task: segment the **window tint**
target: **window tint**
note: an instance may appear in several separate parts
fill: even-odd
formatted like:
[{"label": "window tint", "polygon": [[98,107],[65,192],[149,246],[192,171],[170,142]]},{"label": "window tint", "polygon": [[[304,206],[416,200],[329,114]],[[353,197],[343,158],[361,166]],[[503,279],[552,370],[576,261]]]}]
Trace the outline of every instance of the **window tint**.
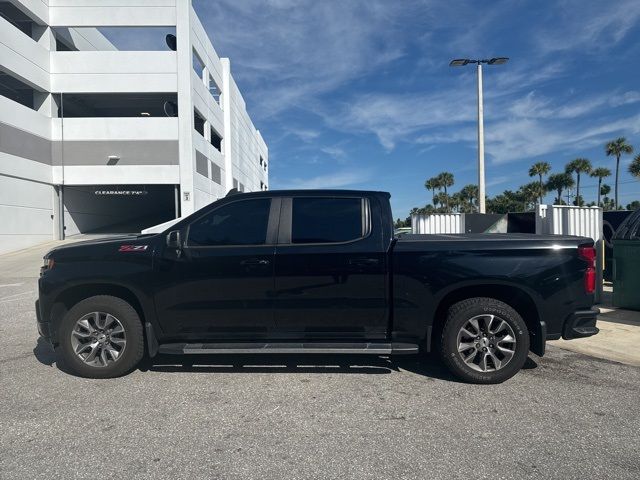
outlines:
[{"label": "window tint", "polygon": [[358,198],[294,198],[292,210],[292,243],[321,243],[350,241],[362,237],[362,201]]},{"label": "window tint", "polygon": [[256,199],[235,202],[219,208],[196,221],[190,226],[188,241],[188,245],[193,246],[240,245],[256,245],[265,244],[271,199]]}]

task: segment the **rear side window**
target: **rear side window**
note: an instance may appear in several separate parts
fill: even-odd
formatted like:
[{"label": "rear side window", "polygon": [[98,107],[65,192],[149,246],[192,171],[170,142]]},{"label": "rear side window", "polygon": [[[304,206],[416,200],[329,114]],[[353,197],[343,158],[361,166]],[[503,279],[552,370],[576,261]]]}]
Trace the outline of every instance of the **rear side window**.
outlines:
[{"label": "rear side window", "polygon": [[292,231],[291,240],[294,244],[317,243],[333,243],[350,241],[363,237],[363,220],[362,209],[363,201],[359,198],[293,198],[292,203]]},{"label": "rear side window", "polygon": [[219,208],[195,221],[190,227],[188,237],[188,246],[254,245],[266,244],[266,239],[271,199],[256,199],[250,200],[238,201]]}]

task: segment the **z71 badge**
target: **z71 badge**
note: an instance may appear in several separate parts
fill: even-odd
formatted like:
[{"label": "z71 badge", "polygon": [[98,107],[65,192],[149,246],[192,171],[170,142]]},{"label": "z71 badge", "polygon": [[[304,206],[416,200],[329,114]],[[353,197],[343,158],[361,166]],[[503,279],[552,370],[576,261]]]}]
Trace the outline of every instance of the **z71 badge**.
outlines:
[{"label": "z71 badge", "polygon": [[121,245],[118,251],[121,252],[139,252],[146,251],[148,247],[148,245]]}]

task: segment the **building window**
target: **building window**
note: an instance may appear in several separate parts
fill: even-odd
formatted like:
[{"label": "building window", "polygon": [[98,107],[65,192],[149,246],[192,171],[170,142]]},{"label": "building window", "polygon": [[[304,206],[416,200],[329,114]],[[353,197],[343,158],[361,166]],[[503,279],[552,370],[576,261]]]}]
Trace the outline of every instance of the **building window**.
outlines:
[{"label": "building window", "polygon": [[173,93],[103,93],[81,94],[69,93],[61,95],[57,93],[55,97],[59,107],[57,116],[70,118],[95,117],[156,117],[177,116],[177,95]]},{"label": "building window", "polygon": [[202,79],[203,77],[204,63],[194,49],[192,52],[192,63],[193,69],[198,76],[198,77]]},{"label": "building window", "polygon": [[115,50],[120,51],[160,51],[175,50],[175,27],[165,26],[130,26],[120,27],[111,26],[107,27],[51,27],[56,43],[56,51],[111,51]]},{"label": "building window", "polygon": [[32,38],[32,28],[34,24],[30,17],[29,17],[16,7],[9,2],[0,2],[0,16],[19,30],[26,35]]},{"label": "building window", "polygon": [[0,70],[0,95],[10,99],[31,109],[37,109],[34,99],[37,91],[16,78]]},{"label": "building window", "polygon": [[217,150],[222,153],[222,138],[211,126],[210,131],[210,135],[211,137],[210,142],[214,147]]},{"label": "building window", "polygon": [[211,95],[219,106],[223,106],[221,104],[221,90],[211,75],[209,75],[208,80],[208,88]]},{"label": "building window", "polygon": [[200,115],[198,111],[194,109],[194,129],[204,137],[204,126],[205,122],[204,118]]},{"label": "building window", "polygon": [[203,176],[208,177],[208,160],[206,156],[200,152],[196,150],[196,172]]},{"label": "building window", "polygon": [[211,179],[216,183],[220,185],[221,185],[221,178],[222,176],[220,167],[216,164],[212,162],[211,165],[211,172],[212,174]]}]

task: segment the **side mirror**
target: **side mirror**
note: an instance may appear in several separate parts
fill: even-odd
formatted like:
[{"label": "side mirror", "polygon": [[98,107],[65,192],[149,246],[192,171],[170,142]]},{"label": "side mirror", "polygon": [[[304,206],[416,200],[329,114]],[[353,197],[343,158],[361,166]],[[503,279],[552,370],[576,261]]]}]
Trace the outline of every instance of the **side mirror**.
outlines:
[{"label": "side mirror", "polygon": [[178,249],[182,249],[181,235],[179,230],[175,230],[169,232],[166,238],[166,243],[168,247]]}]

